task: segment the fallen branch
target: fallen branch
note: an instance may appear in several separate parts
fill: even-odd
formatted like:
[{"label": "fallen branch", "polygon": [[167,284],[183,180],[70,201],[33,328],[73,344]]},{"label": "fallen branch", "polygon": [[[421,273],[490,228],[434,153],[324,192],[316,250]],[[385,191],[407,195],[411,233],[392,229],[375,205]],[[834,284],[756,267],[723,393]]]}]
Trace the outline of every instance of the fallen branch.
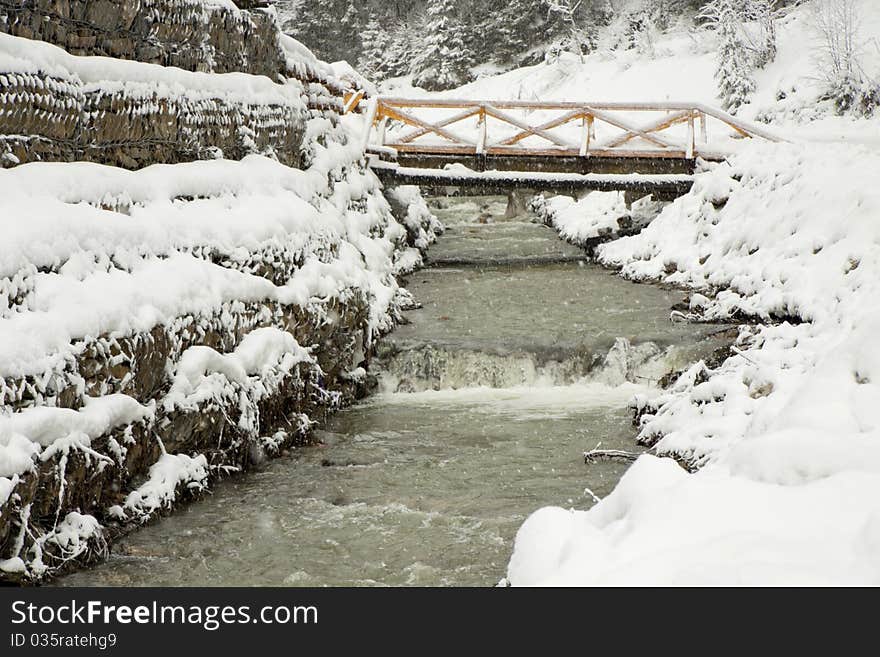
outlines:
[{"label": "fallen branch", "polygon": [[642,454],[618,450],[594,449],[583,453],[585,464],[596,463],[606,461],[616,461],[631,462],[636,460]]}]

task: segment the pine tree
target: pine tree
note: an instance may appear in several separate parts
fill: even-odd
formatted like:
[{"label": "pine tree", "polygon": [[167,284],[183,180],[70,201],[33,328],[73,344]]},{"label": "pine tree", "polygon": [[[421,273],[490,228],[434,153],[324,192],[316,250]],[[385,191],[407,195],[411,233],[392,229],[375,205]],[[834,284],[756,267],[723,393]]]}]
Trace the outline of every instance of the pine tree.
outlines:
[{"label": "pine tree", "polygon": [[455,0],[433,0],[428,6],[426,26],[420,52],[416,56],[413,64],[414,84],[431,91],[450,89],[468,82],[470,78],[469,68],[472,58],[464,42],[465,29],[457,14]]},{"label": "pine tree", "polygon": [[317,56],[328,61],[347,60],[352,62],[357,61],[361,47],[359,33],[367,19],[353,0],[305,0],[298,2],[283,2],[279,6],[283,29],[312,49]]},{"label": "pine tree", "polygon": [[375,12],[371,12],[368,22],[361,35],[362,46],[360,56],[358,60],[358,69],[363,75],[376,82],[380,81],[386,77],[388,72],[386,57],[391,38],[390,34],[380,23]]},{"label": "pine tree", "polygon": [[412,62],[417,51],[421,40],[421,33],[417,29],[417,25],[404,21],[399,21],[392,27],[389,45],[383,56],[383,65],[389,77],[408,75],[412,68]]},{"label": "pine tree", "polygon": [[717,32],[719,42],[717,56],[716,80],[724,109],[734,113],[744,104],[748,102],[755,85],[751,75],[753,66],[752,57],[741,34],[744,4],[741,0],[709,0],[701,13],[702,18]]},{"label": "pine tree", "polygon": [[545,24],[546,12],[541,3],[533,0],[486,0],[480,3],[475,3],[465,17],[470,28],[468,45],[479,61],[494,61],[500,63],[516,63],[533,47],[543,41],[546,36],[541,31]]}]

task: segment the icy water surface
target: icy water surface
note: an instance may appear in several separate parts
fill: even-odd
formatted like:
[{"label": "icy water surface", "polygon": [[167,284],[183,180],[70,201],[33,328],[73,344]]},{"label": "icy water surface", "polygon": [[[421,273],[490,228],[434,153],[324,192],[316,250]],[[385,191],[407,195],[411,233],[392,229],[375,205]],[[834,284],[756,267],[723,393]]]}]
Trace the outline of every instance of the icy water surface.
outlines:
[{"label": "icy water surface", "polygon": [[[596,447],[636,450],[628,401],[667,371],[719,347],[719,339],[706,337],[718,328],[670,323],[669,312],[683,294],[628,282],[584,262],[581,251],[560,241],[552,230],[529,222],[529,217],[505,222],[499,199],[449,199],[438,213],[450,229],[430,253],[432,266],[412,276],[407,285],[424,307],[407,313],[410,322],[385,342],[380,359],[382,393],[337,415],[318,434],[322,445],[299,449],[256,472],[219,483],[213,495],[119,542],[107,563],[61,580],[62,585],[494,585],[504,576],[516,530],[529,513],[545,505],[585,508],[611,491],[626,466],[618,463],[583,464],[582,450]],[[476,223],[489,215],[494,223]]]}]

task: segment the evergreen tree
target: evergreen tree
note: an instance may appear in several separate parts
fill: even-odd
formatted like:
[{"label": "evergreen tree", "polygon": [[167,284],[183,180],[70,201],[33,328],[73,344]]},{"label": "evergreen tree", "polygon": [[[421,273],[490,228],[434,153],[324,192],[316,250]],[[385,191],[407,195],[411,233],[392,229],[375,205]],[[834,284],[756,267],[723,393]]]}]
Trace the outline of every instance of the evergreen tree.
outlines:
[{"label": "evergreen tree", "polygon": [[464,42],[465,29],[456,12],[455,0],[432,0],[428,8],[426,26],[423,43],[413,62],[414,84],[431,91],[448,89],[460,86],[470,80],[469,68],[472,58]]},{"label": "evergreen tree", "polygon": [[279,11],[282,18],[282,28],[296,38],[312,49],[318,57],[328,61],[345,60],[356,62],[361,48],[360,33],[368,18],[353,0],[302,0],[295,2],[288,1],[279,3]]},{"label": "evergreen tree", "polygon": [[755,88],[755,84],[751,74],[753,65],[752,58],[742,36],[742,24],[744,4],[741,0],[710,0],[705,6],[701,14],[704,19],[717,33],[719,41],[717,56],[716,80],[723,107],[732,113],[748,101]]},{"label": "evergreen tree", "polygon": [[375,13],[371,12],[368,22],[361,35],[362,48],[360,56],[358,60],[357,67],[364,76],[375,81],[379,81],[385,78],[388,72],[386,57],[391,38],[390,34],[380,23]]},{"label": "evergreen tree", "polygon": [[400,20],[392,28],[388,47],[383,56],[383,65],[388,77],[404,76],[410,73],[412,68],[412,62],[422,39],[416,23]]},{"label": "evergreen tree", "polygon": [[511,0],[502,3],[503,7],[497,14],[496,23],[497,27],[493,40],[497,45],[494,59],[504,62],[512,62],[519,56],[523,55],[534,46],[538,36],[538,30],[542,22],[542,13],[540,5],[532,0]]}]

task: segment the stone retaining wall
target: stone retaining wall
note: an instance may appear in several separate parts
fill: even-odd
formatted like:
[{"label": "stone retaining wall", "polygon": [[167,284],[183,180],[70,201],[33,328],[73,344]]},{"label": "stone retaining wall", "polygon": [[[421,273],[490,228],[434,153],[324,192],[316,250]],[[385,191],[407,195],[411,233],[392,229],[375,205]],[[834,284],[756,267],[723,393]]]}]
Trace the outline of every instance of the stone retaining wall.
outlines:
[{"label": "stone retaining wall", "polygon": [[118,85],[116,90],[88,87],[72,75],[66,78],[36,73],[13,73],[0,71],[0,166],[11,166],[32,161],[88,161],[135,169],[157,163],[174,163],[219,157],[238,160],[250,153],[270,153],[289,166],[299,167],[302,161],[301,144],[303,133],[304,112],[296,96],[287,104],[268,104],[232,102],[220,95],[199,94],[167,96],[157,90],[144,90],[142,85]]},{"label": "stone retaining wall", "polygon": [[236,71],[268,76],[274,80],[285,73],[285,57],[278,40],[278,32],[273,15],[260,10],[252,11],[235,10],[192,0],[5,0],[0,0],[0,31],[25,38],[41,40],[57,45],[75,55],[98,55],[178,67],[185,70],[220,73]]}]

